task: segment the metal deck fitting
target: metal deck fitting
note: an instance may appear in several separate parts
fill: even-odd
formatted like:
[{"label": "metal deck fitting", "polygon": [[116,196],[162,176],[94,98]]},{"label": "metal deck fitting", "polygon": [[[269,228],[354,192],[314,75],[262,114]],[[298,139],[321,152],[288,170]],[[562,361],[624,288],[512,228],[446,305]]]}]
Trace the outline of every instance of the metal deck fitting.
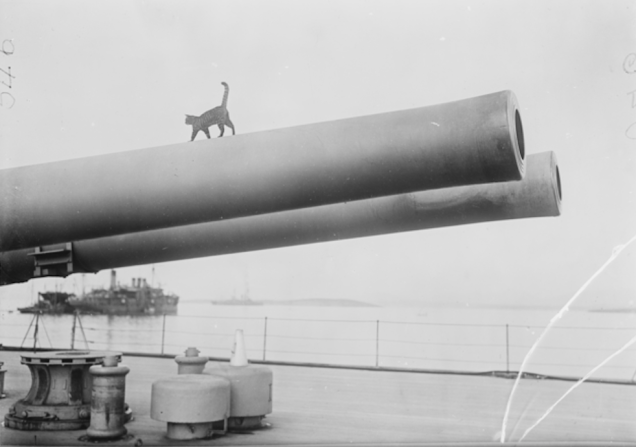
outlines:
[{"label": "metal deck fitting", "polygon": [[21,363],[27,365],[31,373],[32,382],[28,395],[11,406],[5,417],[5,427],[23,430],[70,430],[88,428],[90,420],[91,390],[91,377],[89,370],[91,366],[101,364],[106,356],[115,356],[120,362],[122,353],[103,351],[53,351],[21,355]]}]

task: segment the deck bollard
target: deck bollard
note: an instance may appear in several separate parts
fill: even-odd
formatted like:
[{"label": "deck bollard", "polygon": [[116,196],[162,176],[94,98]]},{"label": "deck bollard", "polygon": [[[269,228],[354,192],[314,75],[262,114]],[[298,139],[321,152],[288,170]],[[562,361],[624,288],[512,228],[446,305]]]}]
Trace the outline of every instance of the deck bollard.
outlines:
[{"label": "deck bollard", "polygon": [[94,365],[89,370],[93,378],[90,413],[90,425],[86,432],[87,436],[92,439],[118,439],[128,432],[124,425],[127,420],[125,400],[125,376],[131,371],[126,365],[117,366],[118,360],[116,356],[106,356],[102,365]]},{"label": "deck bollard", "polygon": [[222,423],[223,428],[219,433],[226,433],[230,402],[230,385],[226,379],[199,374],[181,374],[158,380],[152,384],[150,413],[152,419],[167,423],[167,437],[172,440],[189,440],[209,438],[216,434],[215,423]]},{"label": "deck bollard", "polygon": [[185,352],[185,356],[179,356],[175,357],[175,361],[178,365],[178,374],[201,374],[203,371],[207,362],[208,362],[208,357],[200,357],[197,355],[201,352],[195,347],[188,347]]},{"label": "deck bollard", "polygon": [[229,364],[221,364],[205,370],[204,374],[226,378],[230,384],[230,416],[228,420],[228,427],[230,431],[248,430],[261,428],[265,426],[262,421],[266,415],[272,412],[272,397],[273,375],[271,369],[265,366],[249,364],[247,357],[242,330],[237,330],[231,359]]}]

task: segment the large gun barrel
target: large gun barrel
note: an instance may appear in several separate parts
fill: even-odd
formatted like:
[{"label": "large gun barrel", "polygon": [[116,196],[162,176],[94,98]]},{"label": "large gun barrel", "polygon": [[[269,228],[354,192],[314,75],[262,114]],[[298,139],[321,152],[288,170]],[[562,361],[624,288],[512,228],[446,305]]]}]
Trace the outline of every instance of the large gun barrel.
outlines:
[{"label": "large gun barrel", "polygon": [[515,96],[510,90],[434,106],[215,139],[9,169],[0,171],[0,251],[4,251],[153,230],[427,190],[521,179],[525,169],[522,125]]},{"label": "large gun barrel", "polygon": [[63,253],[66,244],[46,247],[42,253],[46,264],[40,266],[34,249],[24,249],[0,253],[0,284],[26,281],[37,275],[58,274],[62,276],[75,272],[94,272],[105,269],[313,243],[368,236],[490,221],[561,215],[561,181],[556,159],[552,151],[528,156],[526,174],[523,180],[450,188],[391,196],[220,221],[73,242],[68,248],[68,255],[61,273],[53,268],[49,271],[46,266],[47,253]]}]

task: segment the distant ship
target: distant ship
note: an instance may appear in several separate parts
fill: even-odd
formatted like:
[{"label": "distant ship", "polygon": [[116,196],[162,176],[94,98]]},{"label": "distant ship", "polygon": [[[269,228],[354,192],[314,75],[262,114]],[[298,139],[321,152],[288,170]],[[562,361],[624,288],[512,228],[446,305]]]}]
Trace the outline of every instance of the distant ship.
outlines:
[{"label": "distant ship", "polygon": [[18,311],[22,313],[62,314],[74,313],[74,309],[69,302],[69,298],[75,298],[74,293],[55,291],[53,292],[38,292],[38,301],[35,305],[27,307],[18,308]]},{"label": "distant ship", "polygon": [[177,295],[164,293],[163,289],[149,286],[144,278],[133,278],[131,286],[118,285],[116,281],[116,272],[112,269],[110,289],[94,289],[80,297],[70,297],[68,301],[72,307],[85,313],[95,313],[117,315],[147,315],[176,314],[179,300]]},{"label": "distant ship", "polygon": [[212,300],[211,303],[215,305],[230,305],[251,306],[260,306],[264,304],[263,302],[255,301],[249,299],[237,298],[233,298],[228,300]]},{"label": "distant ship", "polygon": [[258,301],[253,301],[249,296],[249,288],[246,283],[246,290],[243,294],[238,296],[237,296],[235,292],[231,299],[225,300],[212,300],[211,303],[215,305],[229,305],[252,306],[260,306],[265,303]]}]

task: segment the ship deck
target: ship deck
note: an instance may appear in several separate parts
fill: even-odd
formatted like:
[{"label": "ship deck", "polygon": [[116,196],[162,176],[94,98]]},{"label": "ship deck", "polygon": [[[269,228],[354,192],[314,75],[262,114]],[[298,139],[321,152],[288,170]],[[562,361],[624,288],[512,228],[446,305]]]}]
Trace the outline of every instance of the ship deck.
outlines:
[{"label": "ship deck", "polygon": [[[133,410],[134,418],[126,426],[130,435],[127,439],[103,444],[112,445],[145,445],[231,445],[409,444],[472,443],[493,444],[498,441],[505,407],[514,380],[496,377],[455,374],[362,370],[301,366],[269,365],[273,372],[273,411],[265,420],[271,427],[247,433],[229,433],[209,439],[177,442],[166,438],[166,424],[150,419],[150,392],[153,381],[176,373],[176,364],[172,359],[124,356],[123,363],[132,369],[126,379],[126,401]],[[575,441],[602,443],[614,442],[636,445],[636,386],[595,383],[584,383],[564,400],[527,438],[530,443],[561,442],[570,445]],[[532,403],[513,412],[508,431],[514,440],[573,384],[567,381],[523,379],[517,397]],[[96,445],[79,440],[86,431],[22,431],[0,427],[0,445]],[[25,397],[31,382],[27,367],[20,364],[20,352],[0,351],[0,358],[7,372],[5,378],[5,399],[0,399],[0,412],[2,417],[16,400]]]}]

